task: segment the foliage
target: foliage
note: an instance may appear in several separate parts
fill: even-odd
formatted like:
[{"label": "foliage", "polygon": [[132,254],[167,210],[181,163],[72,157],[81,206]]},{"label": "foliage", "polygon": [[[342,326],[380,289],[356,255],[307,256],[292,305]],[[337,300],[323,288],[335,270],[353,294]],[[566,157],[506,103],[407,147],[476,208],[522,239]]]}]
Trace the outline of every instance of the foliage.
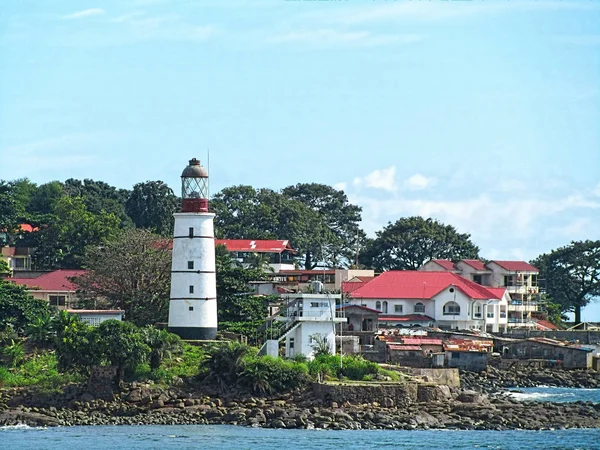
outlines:
[{"label": "foliage", "polygon": [[307,363],[310,375],[314,377],[327,378],[339,378],[341,370],[341,376],[349,380],[366,381],[372,380],[380,376],[385,376],[391,379],[398,379],[398,376],[388,371],[383,370],[378,364],[364,359],[360,356],[354,355],[343,357],[340,363],[340,355],[319,355],[311,361]]},{"label": "foliage", "polygon": [[562,312],[574,312],[576,325],[581,323],[581,310],[590,302],[593,297],[600,295],[600,240],[595,241],[588,240],[584,241],[573,241],[570,245],[562,247],[540,256],[531,263],[540,270],[540,278],[544,280],[546,292],[555,304],[560,305]]},{"label": "foliage", "polygon": [[175,354],[181,351],[182,347],[182,342],[178,335],[170,333],[166,330],[160,330],[152,326],[142,329],[142,335],[144,342],[150,349],[149,363],[151,370],[155,370],[159,368],[164,359],[169,359]]},{"label": "foliage", "polygon": [[97,331],[81,321],[78,316],[69,314],[65,311],[61,311],[53,320],[53,327],[56,333],[55,345],[57,364],[58,369],[62,371],[70,371],[86,375],[88,375],[91,367],[101,363],[102,356],[99,351],[98,342],[98,335]]},{"label": "foliage", "polygon": [[216,346],[207,352],[207,357],[202,363],[201,368],[208,372],[205,381],[210,382],[223,389],[236,383],[239,374],[243,368],[243,358],[253,350],[249,347],[237,342],[228,342],[227,344]]},{"label": "foliage", "polygon": [[53,324],[51,315],[48,313],[42,313],[31,321],[26,328],[26,334],[31,342],[35,344],[43,347],[52,342],[54,336],[53,329]]},{"label": "foliage", "polygon": [[[11,185],[3,180],[0,180],[0,230],[6,229],[9,231],[15,230],[18,221],[17,212],[17,202],[15,197],[15,193]],[[3,244],[1,241],[0,245]]]},{"label": "foliage", "polygon": [[376,232],[376,238],[371,241],[360,257],[362,263],[373,268],[378,271],[395,270],[415,270],[430,259],[447,259],[454,260],[478,258],[479,249],[470,240],[470,235],[458,233],[455,228],[430,218],[426,219],[419,217],[409,217],[400,219],[393,224],[388,224],[383,230]]},{"label": "foliage", "polygon": [[87,273],[73,279],[79,290],[79,295],[84,304],[95,304],[98,298],[104,299],[104,306],[108,308],[116,308],[124,310],[126,319],[138,325],[143,325],[166,321],[168,314],[170,279],[171,253],[168,247],[168,242],[146,230],[127,229],[108,241],[102,248],[91,246],[86,249],[85,257]]},{"label": "foliage", "polygon": [[243,366],[238,382],[239,385],[247,387],[253,392],[257,394],[277,392],[283,392],[306,386],[310,381],[306,364],[293,361],[287,361],[280,358],[276,358],[266,356],[262,357],[252,357],[245,360]]},{"label": "foliage", "polygon": [[150,181],[136,184],[125,204],[127,213],[136,227],[150,229],[161,235],[171,235],[173,228],[173,213],[177,210],[179,203],[171,188],[161,181]]},{"label": "foliage", "polygon": [[134,371],[137,365],[145,361],[149,356],[151,349],[144,341],[142,334],[138,328],[132,323],[113,320],[108,320],[101,323],[94,331],[97,337],[94,347],[98,355],[105,364],[116,366],[118,371],[119,380],[123,380],[126,371]]},{"label": "foliage", "polygon": [[0,386],[12,387],[35,386],[36,388],[45,389],[55,388],[73,382],[81,382],[84,378],[80,375],[69,372],[59,372],[56,356],[53,352],[45,352],[38,354],[36,353],[30,356],[19,365],[10,369],[0,367]]},{"label": "foliage", "polygon": [[48,303],[42,300],[35,299],[29,295],[25,287],[13,284],[4,280],[0,279],[0,331],[5,329],[9,324],[19,334],[23,333],[28,324],[34,322],[37,317],[41,317],[49,314],[49,310]]},{"label": "foliage", "polygon": [[22,340],[11,340],[10,344],[3,347],[2,350],[2,355],[8,359],[9,364],[13,367],[19,364],[23,359],[25,355],[23,344]]},{"label": "foliage", "polygon": [[313,255],[320,255],[327,265],[333,267],[348,266],[354,261],[358,242],[366,237],[359,226],[361,219],[361,207],[350,204],[345,193],[330,186],[316,183],[301,183],[283,189],[282,194],[290,199],[299,201],[313,210],[320,218],[330,232],[322,235],[323,239],[321,242],[314,240],[305,248],[304,265],[306,269],[313,269],[318,262]]},{"label": "foliage", "polygon": [[250,186],[234,186],[221,190],[212,200],[212,207],[216,214],[215,223],[217,237],[229,239],[287,239],[302,255],[310,248],[317,247],[319,253],[310,257],[317,261],[322,259],[321,248],[328,239],[331,232],[320,215],[308,206],[300,201],[292,199],[278,192],[268,189],[256,189]]},{"label": "foliage", "polygon": [[8,264],[5,260],[1,259],[0,260],[0,276],[10,274],[10,268]]},{"label": "foliage", "polygon": [[317,333],[309,336],[312,342],[311,346],[315,358],[323,355],[327,355],[331,354],[331,350],[330,343],[326,335],[319,333]]}]

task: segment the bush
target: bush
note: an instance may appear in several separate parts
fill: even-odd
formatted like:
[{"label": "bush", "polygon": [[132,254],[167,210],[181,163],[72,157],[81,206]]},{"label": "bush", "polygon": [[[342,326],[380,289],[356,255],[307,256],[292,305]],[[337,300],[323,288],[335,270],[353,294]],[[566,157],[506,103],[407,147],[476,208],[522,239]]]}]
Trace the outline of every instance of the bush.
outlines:
[{"label": "bush", "polygon": [[266,356],[262,357],[255,357],[249,358],[244,361],[244,366],[239,381],[240,385],[250,388],[253,392],[258,394],[262,393],[283,392],[304,386],[310,382],[308,374],[308,368],[305,364],[292,361],[286,361],[279,358]]},{"label": "bush", "polygon": [[79,382],[83,381],[84,377],[70,372],[59,372],[55,354],[51,352],[46,352],[41,354],[35,354],[23,361],[20,365],[9,370],[4,368],[0,367],[0,385],[8,387],[36,386],[36,388],[45,389],[56,388],[72,382]]}]

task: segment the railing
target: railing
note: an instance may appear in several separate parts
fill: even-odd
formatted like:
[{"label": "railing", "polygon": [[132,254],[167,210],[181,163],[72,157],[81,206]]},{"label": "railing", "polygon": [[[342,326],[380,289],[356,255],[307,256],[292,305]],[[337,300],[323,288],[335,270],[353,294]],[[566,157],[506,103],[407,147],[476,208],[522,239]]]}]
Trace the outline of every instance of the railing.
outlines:
[{"label": "railing", "polygon": [[[312,311],[288,311],[288,313],[285,317],[296,320],[302,318],[319,318],[330,319],[332,316],[331,310],[327,309],[328,310]],[[341,318],[345,317],[344,313],[336,310],[333,314],[334,317]]]}]

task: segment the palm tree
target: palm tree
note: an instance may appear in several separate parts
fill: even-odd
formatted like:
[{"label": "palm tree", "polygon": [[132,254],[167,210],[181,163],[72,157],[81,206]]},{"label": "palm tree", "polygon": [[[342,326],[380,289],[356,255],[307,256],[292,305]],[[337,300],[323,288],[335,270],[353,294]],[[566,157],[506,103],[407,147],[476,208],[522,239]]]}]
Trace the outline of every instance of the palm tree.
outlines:
[{"label": "palm tree", "polygon": [[269,393],[272,392],[272,387],[269,378],[269,374],[267,368],[257,360],[255,363],[245,367],[240,377],[239,384],[250,387],[253,392],[257,394]]},{"label": "palm tree", "polygon": [[181,350],[182,345],[181,340],[178,336],[165,330],[160,330],[152,326],[150,326],[143,329],[143,338],[145,343],[151,348],[149,365],[152,370],[158,369],[165,358],[171,358],[173,354]]},{"label": "palm tree", "polygon": [[51,316],[48,314],[42,314],[34,319],[26,328],[26,334],[33,343],[43,347],[52,341],[53,333],[53,325]]},{"label": "palm tree", "polygon": [[242,370],[243,358],[249,353],[250,349],[248,346],[235,342],[229,342],[228,344],[214,348],[210,351],[206,360],[202,363],[209,371],[206,381],[213,381],[219,387],[223,389],[227,386],[234,384],[238,374]]}]

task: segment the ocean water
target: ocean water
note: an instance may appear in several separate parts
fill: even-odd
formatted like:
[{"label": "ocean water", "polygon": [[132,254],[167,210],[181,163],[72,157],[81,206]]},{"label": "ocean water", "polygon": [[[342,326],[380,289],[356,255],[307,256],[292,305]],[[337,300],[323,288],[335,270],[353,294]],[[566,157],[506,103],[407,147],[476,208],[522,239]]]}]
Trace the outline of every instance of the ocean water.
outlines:
[{"label": "ocean water", "polygon": [[393,449],[438,449],[457,450],[462,449],[527,450],[600,450],[600,429],[541,431],[374,431],[368,430],[354,431],[295,430],[248,428],[224,425],[217,426],[205,425],[189,425],[185,426],[116,426],[33,428],[21,426],[0,428],[0,449],[20,450],[109,449],[175,449],[180,450],[191,449],[214,450],[236,449],[293,450],[334,450],[351,449],[370,450]]},{"label": "ocean water", "polygon": [[540,386],[531,388],[519,388],[514,390],[520,392],[509,392],[510,396],[519,401],[537,401],[563,403],[581,401],[600,403],[600,389],[577,389]]}]

